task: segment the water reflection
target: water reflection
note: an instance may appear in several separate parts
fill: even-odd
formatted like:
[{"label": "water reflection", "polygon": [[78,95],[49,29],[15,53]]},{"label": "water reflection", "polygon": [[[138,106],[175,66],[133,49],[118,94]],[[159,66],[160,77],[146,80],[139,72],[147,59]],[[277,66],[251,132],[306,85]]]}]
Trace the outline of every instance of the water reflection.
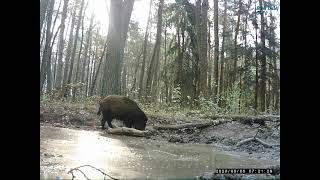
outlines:
[{"label": "water reflection", "polygon": [[[264,167],[269,165],[278,164],[278,162],[270,161],[255,160],[239,156],[232,155],[229,153],[218,151],[213,146],[207,145],[185,144],[175,144],[166,142],[134,137],[105,135],[98,132],[81,131],[58,128],[43,128],[41,135],[41,148],[48,153],[62,155],[60,159],[56,156],[49,158],[44,158],[41,167],[45,173],[42,177],[52,177],[54,178],[58,175],[65,178],[71,178],[71,175],[66,173],[72,168],[84,165],[91,165],[116,178],[123,179],[144,179],[148,178],[155,179],[182,178],[186,178],[195,177],[205,172],[212,172],[216,168]],[[93,168],[85,167],[80,169],[91,179],[103,179],[102,174]],[[75,172],[77,179],[85,179],[81,173]],[[66,167],[66,171],[56,171],[60,165]],[[46,165],[53,162],[51,167]]]}]

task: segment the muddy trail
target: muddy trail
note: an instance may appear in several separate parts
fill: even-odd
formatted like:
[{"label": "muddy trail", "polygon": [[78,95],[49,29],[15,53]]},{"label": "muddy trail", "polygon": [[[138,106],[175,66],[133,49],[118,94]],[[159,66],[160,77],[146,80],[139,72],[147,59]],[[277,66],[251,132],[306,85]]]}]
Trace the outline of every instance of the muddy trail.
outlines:
[{"label": "muddy trail", "polygon": [[[147,114],[149,120],[147,124],[147,130],[153,130],[151,135],[144,137],[128,137],[109,134],[101,130],[100,123],[100,117],[96,115],[96,107],[80,107],[49,105],[40,105],[40,119],[41,131],[46,131],[42,128],[56,128],[97,133],[101,135],[126,141],[131,138],[140,141],[152,143],[155,151],[159,150],[157,154],[170,153],[166,156],[180,156],[173,149],[180,149],[179,145],[184,149],[190,147],[189,152],[199,152],[203,151],[197,146],[214,147],[214,151],[223,152],[228,155],[233,155],[233,157],[240,157],[241,161],[236,161],[232,164],[239,164],[235,168],[242,164],[246,167],[250,168],[250,163],[244,163],[246,158],[253,159],[255,163],[251,163],[252,167],[262,168],[271,167],[276,167],[277,171],[276,176],[271,176],[261,175],[261,178],[278,179],[280,172],[280,118],[274,121],[266,121],[262,124],[260,123],[250,122],[228,117],[197,117],[165,118],[159,115],[155,115]],[[210,126],[199,128],[165,129],[160,129],[154,130],[155,126],[167,126],[188,123],[204,123],[218,119],[228,120],[214,126]],[[205,167],[210,167],[210,162],[203,162],[204,166],[192,167],[191,162],[188,167],[197,169],[187,177],[196,177],[196,173],[201,179],[211,179],[215,176],[212,171]],[[59,153],[52,156],[49,151],[41,149],[41,161],[43,168],[55,162],[47,161],[51,158],[59,158]],[[142,177],[142,174],[135,175],[136,169],[127,170],[129,174],[123,174],[126,176],[120,176],[120,171],[115,175],[124,179],[128,179],[128,177]],[[41,136],[41,144],[42,148],[50,146],[44,142],[49,138],[46,136]],[[171,175],[162,177],[163,179],[172,178],[183,177],[182,174]],[[230,179],[250,179],[250,175],[245,177],[238,176]],[[111,123],[121,128],[122,123],[116,120]],[[161,150],[162,145],[171,146],[171,152],[166,148]],[[55,169],[63,164],[63,162],[57,162]],[[150,173],[149,175],[142,178],[153,178]],[[160,174],[165,172],[154,172],[152,174]],[[181,165],[182,167],[186,166],[185,161]],[[148,167],[156,168],[154,164]],[[193,156],[188,156],[185,158],[193,158]],[[150,170],[142,173],[153,172]],[[71,164],[76,166],[76,162]],[[179,172],[176,168],[174,172]],[[184,171],[189,168],[185,167]],[[208,155],[208,152],[203,153]],[[164,166],[168,164],[161,164]],[[226,179],[227,177],[220,177]]]}]

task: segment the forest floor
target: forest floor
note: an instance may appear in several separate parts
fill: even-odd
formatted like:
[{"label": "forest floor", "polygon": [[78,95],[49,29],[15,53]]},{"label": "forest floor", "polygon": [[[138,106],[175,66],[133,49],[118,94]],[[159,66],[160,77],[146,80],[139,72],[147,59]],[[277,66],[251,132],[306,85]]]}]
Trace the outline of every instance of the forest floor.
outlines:
[{"label": "forest floor", "polygon": [[[280,121],[267,121],[263,127],[256,123],[248,124],[244,123],[241,121],[234,121],[230,120],[230,121],[213,126],[211,126],[200,128],[193,128],[173,130],[157,130],[152,135],[144,138],[150,138],[154,140],[158,140],[167,141],[171,143],[187,143],[210,144],[224,151],[240,153],[249,157],[260,159],[271,159],[280,162]],[[40,124],[74,129],[101,131],[100,122],[101,117],[97,116],[97,106],[74,105],[65,103],[41,103],[40,108]],[[154,113],[151,114],[146,111],[149,120],[147,124],[147,130],[158,125],[175,125],[180,124],[206,122],[213,121],[213,119],[207,118],[201,118],[197,115],[192,115],[184,114],[170,117]],[[257,138],[265,143],[250,141],[243,143],[238,143],[253,137]],[[112,123],[118,126],[122,126],[120,122],[115,120]]]}]

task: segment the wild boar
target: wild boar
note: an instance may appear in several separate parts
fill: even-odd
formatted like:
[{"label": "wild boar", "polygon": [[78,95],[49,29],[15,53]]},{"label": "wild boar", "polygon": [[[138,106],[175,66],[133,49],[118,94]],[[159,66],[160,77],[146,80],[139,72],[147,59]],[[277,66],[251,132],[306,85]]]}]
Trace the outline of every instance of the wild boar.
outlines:
[{"label": "wild boar", "polygon": [[110,95],[105,98],[99,102],[99,109],[97,113],[100,116],[102,112],[103,117],[101,121],[101,128],[105,130],[105,123],[107,122],[108,126],[113,129],[113,125],[111,123],[113,119],[117,119],[123,121],[124,125],[129,128],[134,128],[140,130],[145,130],[146,124],[148,120],[147,116],[145,114],[139,107],[137,103],[125,96],[114,95]]}]

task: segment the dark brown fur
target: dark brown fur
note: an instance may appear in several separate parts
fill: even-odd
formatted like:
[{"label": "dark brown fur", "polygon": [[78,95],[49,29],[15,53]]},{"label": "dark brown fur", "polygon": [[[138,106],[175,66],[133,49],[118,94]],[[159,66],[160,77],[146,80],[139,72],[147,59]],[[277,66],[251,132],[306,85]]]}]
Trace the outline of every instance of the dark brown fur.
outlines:
[{"label": "dark brown fur", "polygon": [[148,120],[145,114],[139,107],[137,103],[125,96],[111,95],[112,96],[108,96],[99,102],[99,109],[97,113],[100,116],[102,112],[103,117],[101,121],[101,125],[103,130],[106,122],[107,122],[109,127],[113,128],[112,124],[111,123],[113,119],[117,119],[123,121],[125,126],[129,128],[134,128],[140,130],[145,130],[147,120]]}]

